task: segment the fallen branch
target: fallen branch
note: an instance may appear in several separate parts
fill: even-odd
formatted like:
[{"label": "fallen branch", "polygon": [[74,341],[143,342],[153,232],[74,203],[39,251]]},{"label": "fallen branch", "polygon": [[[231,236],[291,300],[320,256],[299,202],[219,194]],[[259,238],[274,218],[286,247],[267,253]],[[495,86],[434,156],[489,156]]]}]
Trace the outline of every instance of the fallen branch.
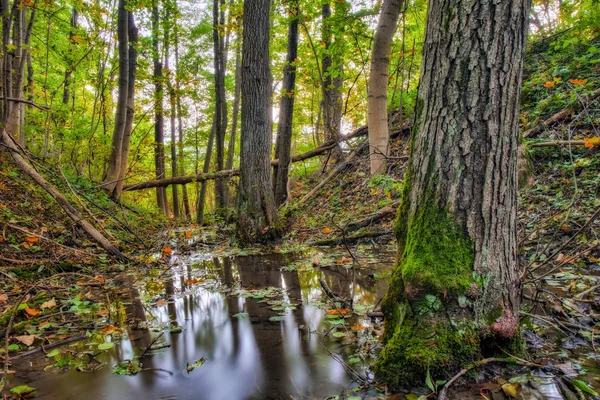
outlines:
[{"label": "fallen branch", "polygon": [[388,217],[396,215],[397,209],[400,203],[401,202],[397,201],[393,203],[384,207],[375,213],[358,221],[349,223],[347,224],[346,229],[348,231],[354,231],[372,224]]},{"label": "fallen branch", "polygon": [[[347,236],[345,239],[348,243],[364,238],[373,237],[377,237],[387,235],[392,235],[393,233],[389,231],[376,231],[374,232],[367,232],[351,236]],[[344,238],[333,238],[329,239],[320,240],[309,242],[309,246],[327,246],[336,245],[343,242]]]},{"label": "fallen branch", "polygon": [[[555,114],[543,121],[537,124],[523,133],[523,137],[528,138],[533,137],[544,130],[547,127],[551,125],[567,118],[576,111],[580,110],[584,106],[580,103],[566,108]],[[600,95],[600,88],[587,97],[589,99],[588,103],[594,102]]]},{"label": "fallen branch", "polygon": [[88,337],[84,335],[82,336],[72,337],[44,346],[35,349],[21,354],[19,354],[9,358],[9,361],[13,361],[19,359],[25,358],[43,351],[45,352],[53,349],[70,343],[77,342],[83,340]]},{"label": "fallen branch", "polygon": [[86,220],[82,216],[66,199],[62,194],[43,177],[25,160],[9,135],[3,128],[0,132],[0,140],[9,150],[15,163],[30,177],[40,186],[53,197],[69,217],[104,249],[111,255],[122,261],[129,261],[129,259],[125,256],[103,235],[92,225]]},{"label": "fallen branch", "polygon": [[528,146],[532,148],[539,147],[546,147],[579,146],[585,146],[586,142],[583,140],[556,140],[558,141],[541,142],[528,144]]}]

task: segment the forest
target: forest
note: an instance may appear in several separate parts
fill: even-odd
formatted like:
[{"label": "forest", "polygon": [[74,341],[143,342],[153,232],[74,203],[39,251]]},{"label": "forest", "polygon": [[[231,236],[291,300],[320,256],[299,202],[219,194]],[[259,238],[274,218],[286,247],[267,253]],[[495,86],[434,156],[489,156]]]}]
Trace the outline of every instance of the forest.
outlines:
[{"label": "forest", "polygon": [[215,0],[0,0],[2,35],[0,51],[0,394],[3,399],[407,399],[520,399],[583,400],[600,398],[600,171],[600,2],[594,0]]}]

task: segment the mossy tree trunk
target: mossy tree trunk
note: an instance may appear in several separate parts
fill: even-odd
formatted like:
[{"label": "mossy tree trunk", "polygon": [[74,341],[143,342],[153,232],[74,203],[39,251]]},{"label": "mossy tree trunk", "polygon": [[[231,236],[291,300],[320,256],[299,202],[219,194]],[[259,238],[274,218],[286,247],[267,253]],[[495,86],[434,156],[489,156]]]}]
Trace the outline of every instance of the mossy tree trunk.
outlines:
[{"label": "mossy tree trunk", "polygon": [[270,102],[272,81],[269,52],[270,24],[270,0],[245,0],[244,5],[241,81],[241,129],[240,180],[238,191],[238,211],[237,232],[242,242],[254,242],[273,235],[277,216],[271,185],[271,170],[270,159],[272,143]]},{"label": "mossy tree trunk", "polygon": [[384,346],[375,368],[377,376],[393,390],[424,384],[428,369],[433,379],[446,378],[463,364],[519,343],[518,327],[520,284],[517,256],[516,216],[518,117],[523,56],[526,39],[529,0],[491,2],[432,0],[429,5],[415,127],[411,145],[411,156],[396,226],[399,249],[399,262],[382,307],[386,320]]}]

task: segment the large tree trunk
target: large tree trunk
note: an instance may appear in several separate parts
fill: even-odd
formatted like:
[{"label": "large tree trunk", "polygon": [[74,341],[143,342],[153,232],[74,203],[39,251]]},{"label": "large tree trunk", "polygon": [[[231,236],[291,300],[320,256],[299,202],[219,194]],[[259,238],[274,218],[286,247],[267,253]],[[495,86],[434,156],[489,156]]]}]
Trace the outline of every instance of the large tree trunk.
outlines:
[{"label": "large tree trunk", "polygon": [[298,46],[298,20],[299,10],[297,1],[292,7],[290,14],[291,21],[289,25],[288,38],[287,58],[283,73],[283,93],[280,101],[279,116],[275,154],[275,158],[279,159],[278,165],[274,167],[273,188],[275,203],[278,206],[284,204],[288,197],[288,182],[291,163],[292,128],[295,92],[296,70],[296,62]]},{"label": "large tree trunk", "polygon": [[133,12],[128,11],[128,33],[129,47],[128,54],[129,68],[127,102],[127,109],[125,125],[121,146],[121,156],[118,181],[113,196],[115,200],[119,201],[122,193],[127,172],[131,138],[135,109],[135,84],[137,69],[137,60],[138,54],[137,50],[138,34],[138,29],[135,24]]},{"label": "large tree trunk", "polygon": [[127,8],[127,0],[119,0],[118,11],[117,28],[119,63],[119,72],[118,95],[110,156],[107,170],[103,186],[114,199],[118,180],[119,180],[122,152],[122,145],[126,122],[127,111],[129,68],[129,50],[128,27],[129,20]]},{"label": "large tree trunk", "polygon": [[423,383],[429,370],[433,380],[446,378],[461,366],[504,349],[510,352],[518,350],[520,280],[517,256],[517,223],[516,219],[518,116],[523,57],[527,32],[528,0],[489,2],[462,0],[451,2],[432,0],[429,7],[410,163],[405,179],[403,198],[399,208],[396,229],[400,258],[382,307],[386,318],[384,346],[375,368],[378,378],[394,390]]},{"label": "large tree trunk", "polygon": [[274,226],[277,220],[277,214],[271,188],[271,179],[270,156],[272,143],[270,101],[272,80],[270,68],[269,43],[270,23],[270,0],[245,0],[244,5],[241,86],[242,98],[241,103],[241,123],[242,127],[240,161],[240,180],[238,192],[238,218],[237,225],[238,235],[243,242],[253,242],[275,234]]},{"label": "large tree trunk", "polygon": [[[225,137],[227,126],[227,105],[225,95],[225,74],[226,70],[224,50],[224,34],[219,30],[223,29],[224,21],[224,11],[219,9],[219,1],[222,9],[225,3],[221,0],[213,0],[213,36],[214,58],[215,98],[215,119],[216,123],[215,128],[217,172],[224,169],[225,155]],[[227,204],[227,196],[225,182],[222,178],[215,181],[215,190],[216,208],[226,208]]]},{"label": "large tree trunk", "polygon": [[[152,11],[153,60],[153,69],[155,90],[154,95],[155,127],[154,125],[155,139],[155,164],[156,178],[161,179],[165,178],[164,132],[163,99],[162,70],[162,63],[159,48],[159,25],[160,21],[158,0],[154,0]],[[169,211],[166,190],[164,187],[157,187],[157,203],[159,208],[165,216],[169,216]]]},{"label": "large tree trunk", "polygon": [[368,116],[370,155],[370,166],[371,174],[385,174],[389,143],[387,101],[389,74],[389,61],[391,46],[402,4],[402,0],[384,0],[381,10],[375,35],[371,59],[368,88]]}]

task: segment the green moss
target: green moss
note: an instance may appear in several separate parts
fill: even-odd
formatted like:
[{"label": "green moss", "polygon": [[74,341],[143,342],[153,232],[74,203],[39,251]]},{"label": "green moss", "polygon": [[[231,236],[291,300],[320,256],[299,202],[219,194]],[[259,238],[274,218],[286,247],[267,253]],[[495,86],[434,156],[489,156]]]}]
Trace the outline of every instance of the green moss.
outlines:
[{"label": "green moss", "polygon": [[408,223],[408,227],[404,233],[400,229],[396,230],[406,236],[400,266],[403,279],[424,288],[431,288],[430,294],[453,293],[461,293],[470,288],[472,278],[474,250],[472,241],[463,230],[446,211],[435,205],[431,204],[418,210]]},{"label": "green moss", "polygon": [[460,329],[442,323],[433,325],[422,321],[414,324],[406,324],[398,325],[379,356],[375,366],[375,373],[379,380],[386,383],[389,389],[393,392],[418,386],[425,386],[425,379],[428,369],[434,380],[449,378],[459,368],[480,358],[479,345],[479,336],[473,328],[467,327]]}]

